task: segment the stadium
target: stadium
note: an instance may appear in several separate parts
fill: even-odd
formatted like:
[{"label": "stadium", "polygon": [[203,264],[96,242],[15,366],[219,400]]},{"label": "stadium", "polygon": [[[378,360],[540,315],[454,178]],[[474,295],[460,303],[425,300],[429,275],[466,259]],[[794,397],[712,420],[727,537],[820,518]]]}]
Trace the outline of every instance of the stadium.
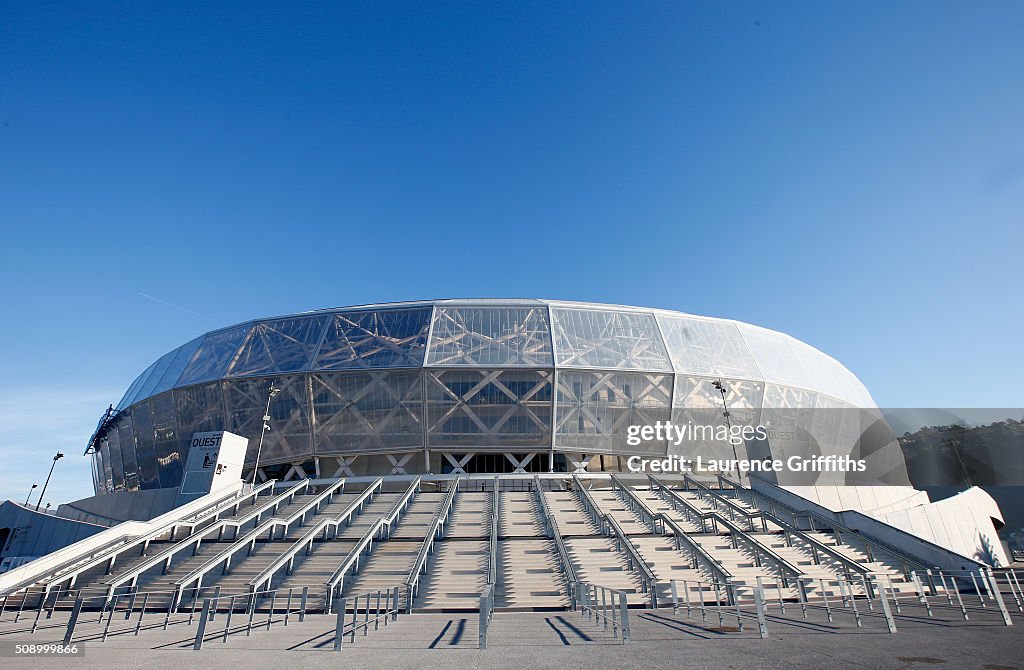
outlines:
[{"label": "stadium", "polygon": [[[251,438],[245,466],[253,467],[270,387],[281,390],[269,405],[270,429],[263,438],[258,481],[379,474],[569,471],[584,463],[588,470],[618,470],[620,456],[718,453],[726,440],[691,440],[670,446],[665,438],[631,446],[627,429],[666,422],[725,428],[722,410],[726,406],[734,424],[799,424],[819,447],[861,447],[872,466],[864,481],[908,484],[893,434],[870,435],[877,415],[853,411],[875,406],[870,395],[856,377],[834,359],[787,335],[742,323],[639,308],[536,300],[450,300],[355,307],[259,320],[208,333],[162,356],[136,379],[91,442],[96,493],[178,486],[189,440],[194,432],[225,430]],[[870,446],[857,443],[867,435],[875,438]]]},{"label": "stadium", "polygon": [[[250,321],[201,335],[154,361],[106,411],[86,445],[96,494],[47,514],[9,500],[0,507],[0,637],[43,644],[97,643],[112,649],[203,649],[213,642],[248,650],[259,635],[261,649],[337,651],[378,643],[388,649],[650,643],[655,651],[687,630],[753,645],[772,636],[861,632],[924,634],[926,621],[968,631],[972,625],[1009,626],[1024,613],[1024,593],[996,532],[1003,521],[996,502],[977,486],[937,501],[910,486],[900,445],[863,383],[835,359],[787,335],[741,322],[638,307],[541,300],[439,300],[346,307]],[[745,468],[692,471],[678,465],[693,460],[749,464]]]}]

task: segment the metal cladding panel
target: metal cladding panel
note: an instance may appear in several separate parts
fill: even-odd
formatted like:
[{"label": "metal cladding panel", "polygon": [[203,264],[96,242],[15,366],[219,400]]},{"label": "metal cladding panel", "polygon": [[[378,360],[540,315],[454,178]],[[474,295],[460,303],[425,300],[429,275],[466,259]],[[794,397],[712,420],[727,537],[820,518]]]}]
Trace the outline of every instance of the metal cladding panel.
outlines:
[{"label": "metal cladding panel", "polygon": [[237,354],[227,369],[226,376],[235,377],[294,372],[307,369],[324,333],[329,318],[326,314],[257,322],[250,330]]},{"label": "metal cladding panel", "polygon": [[486,448],[522,446],[544,447],[551,443],[552,372],[547,370],[522,370],[456,369],[428,370],[425,376],[429,442],[431,447],[463,447]]},{"label": "metal cladding panel", "polygon": [[265,378],[228,380],[223,383],[224,402],[226,415],[226,430],[250,439],[250,446],[246,455],[246,464],[254,463],[268,397],[268,390],[272,384],[281,390],[270,405],[271,429],[265,434],[260,455],[261,462],[283,461],[288,462],[305,460],[313,456],[306,374]]},{"label": "metal cladding panel", "polygon": [[341,454],[355,452],[392,451],[407,448],[421,448],[423,440],[422,412],[423,408],[421,370],[368,370],[345,372],[324,372],[311,374],[315,450],[318,455]]},{"label": "metal cladding panel", "polygon": [[229,367],[233,362],[239,347],[253,325],[248,323],[205,335],[192,358],[183,371],[176,386],[186,386],[213,380],[224,377]]},{"label": "metal cladding panel", "polygon": [[422,308],[348,312],[333,314],[316,358],[311,367],[315,370],[335,370],[400,367],[420,367],[423,363],[430,325],[431,307]]},{"label": "metal cladding panel", "polygon": [[558,307],[551,310],[552,314],[554,339],[558,367],[574,368],[623,369],[654,371],[672,371],[672,366],[653,315],[648,313],[569,308]]},{"label": "metal cladding panel", "polygon": [[551,335],[545,306],[518,307],[510,306],[495,307],[455,306],[438,306],[434,314],[429,351],[426,360],[427,366],[508,367],[553,367]]},{"label": "metal cladding panel", "polygon": [[733,378],[760,379],[761,374],[735,323],[696,319],[688,317],[659,315],[657,317],[676,371],[696,375]]}]

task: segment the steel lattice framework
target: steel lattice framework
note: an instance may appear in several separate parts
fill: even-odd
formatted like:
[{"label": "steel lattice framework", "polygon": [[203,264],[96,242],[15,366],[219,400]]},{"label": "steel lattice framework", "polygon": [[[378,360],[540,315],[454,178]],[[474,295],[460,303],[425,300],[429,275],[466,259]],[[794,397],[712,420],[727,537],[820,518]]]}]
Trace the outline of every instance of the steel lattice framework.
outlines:
[{"label": "steel lattice framework", "polygon": [[[96,492],[177,486],[190,435],[198,431],[225,430],[258,439],[269,385],[282,389],[271,405],[271,426],[261,456],[262,474],[286,478],[351,474],[396,474],[466,468],[474,455],[495,454],[517,470],[540,466],[575,470],[595,466],[595,456],[662,455],[697,449],[719,454],[725,446],[716,443],[676,445],[667,440],[630,448],[625,439],[627,427],[658,422],[722,423],[722,398],[712,382],[721,382],[733,421],[804,425],[818,449],[850,450],[878,414],[829,411],[874,407],[874,401],[856,377],[834,359],[787,335],[739,322],[643,308],[538,300],[445,300],[350,307],[253,321],[207,333],[158,359],[135,380],[91,442]],[[877,476],[900,472],[903,458],[894,442],[868,450]]]}]

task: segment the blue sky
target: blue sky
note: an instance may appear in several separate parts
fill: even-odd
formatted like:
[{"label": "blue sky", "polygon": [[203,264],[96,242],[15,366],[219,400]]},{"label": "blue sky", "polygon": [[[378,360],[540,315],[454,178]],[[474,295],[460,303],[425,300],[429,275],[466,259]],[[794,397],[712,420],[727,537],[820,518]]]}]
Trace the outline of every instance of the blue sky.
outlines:
[{"label": "blue sky", "polygon": [[6,317],[0,333],[0,459],[0,498],[23,499],[31,479],[42,480],[55,449],[67,452],[46,497],[55,502],[91,494],[83,446],[99,415],[153,359],[203,331],[249,318],[345,304],[439,297],[545,297],[643,305],[739,319],[788,332],[836,357],[859,375],[883,407],[1024,406],[1021,352],[1024,218],[1024,4],[1018,2],[724,3],[246,3],[244,8],[212,3],[17,3],[0,1],[0,304]]}]

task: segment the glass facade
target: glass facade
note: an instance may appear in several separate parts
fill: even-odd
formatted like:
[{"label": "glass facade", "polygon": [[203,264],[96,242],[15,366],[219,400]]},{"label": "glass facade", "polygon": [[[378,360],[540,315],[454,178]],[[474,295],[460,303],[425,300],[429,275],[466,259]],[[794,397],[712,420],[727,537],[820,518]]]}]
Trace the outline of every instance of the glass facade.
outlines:
[{"label": "glass facade", "polygon": [[720,455],[732,452],[721,442],[674,444],[669,439],[628,446],[628,426],[665,422],[716,425],[724,421],[721,395],[713,383],[721,381],[733,422],[800,426],[824,450],[855,442],[864,422],[842,408],[873,407],[873,400],[854,375],[830,357],[786,335],[738,322],[639,308],[533,300],[454,300],[347,308],[249,322],[203,335],[158,359],[133,382],[94,444],[94,481],[98,492],[178,486],[192,433],[226,429],[251,439],[247,462],[254,461],[271,384],[282,390],[273,400],[260,463],[276,472],[326,457],[346,459],[361,455],[365,464],[415,452],[455,455],[492,452],[523,454],[543,452],[610,455],[700,453]]}]

